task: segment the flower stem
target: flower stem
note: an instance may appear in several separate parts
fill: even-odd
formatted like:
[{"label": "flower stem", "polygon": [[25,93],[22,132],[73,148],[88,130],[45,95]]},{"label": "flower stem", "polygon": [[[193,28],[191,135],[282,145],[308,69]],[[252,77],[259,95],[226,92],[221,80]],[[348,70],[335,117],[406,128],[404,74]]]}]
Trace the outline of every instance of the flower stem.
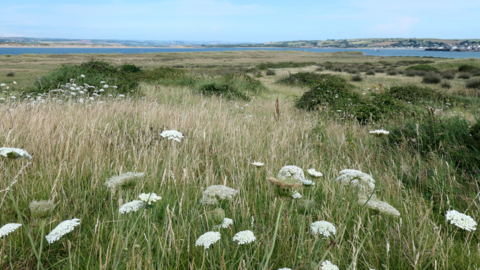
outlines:
[{"label": "flower stem", "polygon": [[266,270],[268,269],[268,264],[271,257],[272,256],[275,245],[276,238],[282,212],[285,200],[282,199],[279,211],[277,218],[272,244],[270,251],[268,255],[263,269]]}]

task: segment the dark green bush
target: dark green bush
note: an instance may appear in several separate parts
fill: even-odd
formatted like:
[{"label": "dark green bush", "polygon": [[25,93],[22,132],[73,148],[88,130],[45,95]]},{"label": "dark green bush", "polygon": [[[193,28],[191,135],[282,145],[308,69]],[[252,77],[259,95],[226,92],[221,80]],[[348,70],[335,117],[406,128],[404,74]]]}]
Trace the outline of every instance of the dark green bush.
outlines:
[{"label": "dark green bush", "polygon": [[257,69],[262,70],[266,70],[272,68],[296,68],[315,65],[318,63],[314,62],[286,62],[272,63],[268,62],[266,63],[262,63],[258,65],[257,64]]},{"label": "dark green bush", "polygon": [[143,71],[141,69],[141,68],[135,65],[131,64],[125,64],[121,66],[120,69],[122,72],[131,73],[135,73]]},{"label": "dark green bush", "polygon": [[341,72],[344,70],[340,67],[335,67],[334,66],[333,71],[337,72]]},{"label": "dark green bush", "polygon": [[432,84],[437,84],[441,82],[442,78],[441,76],[435,73],[428,72],[430,73],[425,74],[422,81],[423,83]]},{"label": "dark green bush", "polygon": [[463,72],[465,73],[459,73],[457,77],[461,79],[470,79],[471,75],[469,73]]},{"label": "dark green bush", "polygon": [[470,65],[463,65],[459,67],[458,70],[460,72],[469,72],[473,70],[478,69],[478,67]]},{"label": "dark green bush", "polygon": [[394,86],[389,89],[386,94],[400,100],[407,102],[415,103],[427,101],[443,101],[446,97],[442,94],[437,92],[430,88],[426,87],[422,87],[412,84],[400,86]]},{"label": "dark green bush", "polygon": [[454,79],[455,77],[455,72],[456,74],[455,70],[448,70],[443,72],[442,73],[442,77],[445,79]]},{"label": "dark green bush", "polygon": [[385,71],[385,70],[381,68],[377,68],[376,70],[375,68],[375,72],[380,73],[384,73]]},{"label": "dark green bush", "polygon": [[374,70],[370,70],[366,72],[366,75],[371,75],[371,76],[375,75],[375,71]]},{"label": "dark green bush", "polygon": [[353,74],[358,74],[359,70],[358,72],[358,69],[350,69],[349,68],[348,73]]},{"label": "dark green bush", "polygon": [[363,79],[361,75],[359,74],[355,74],[355,75],[351,77],[351,81],[358,82],[363,81]]},{"label": "dark green bush", "polygon": [[7,75],[7,77],[14,77],[15,75],[15,73],[13,72],[8,72]]},{"label": "dark green bush", "polygon": [[449,81],[444,81],[441,83],[441,87],[445,89],[449,89],[453,86],[452,85]]},{"label": "dark green bush", "polygon": [[467,83],[466,86],[468,88],[480,89],[480,79],[473,79]]},{"label": "dark green bush", "polygon": [[239,92],[235,87],[227,83],[224,83],[215,82],[211,83],[207,83],[199,86],[199,90],[202,94],[207,95],[211,95],[220,96],[229,99],[240,99],[246,101],[250,101],[250,98],[243,93]]},{"label": "dark green bush", "polygon": [[406,70],[416,70],[431,71],[436,72],[438,71],[437,68],[433,67],[433,66],[425,64],[420,64],[422,65],[409,66],[411,67],[406,68]]},{"label": "dark green bush", "polygon": [[266,72],[267,77],[268,76],[271,76],[276,75],[275,71],[270,69]]},{"label": "dark green bush", "polygon": [[412,77],[416,76],[417,72],[414,70],[406,70],[404,74],[405,76]]},{"label": "dark green bush", "polygon": [[394,75],[397,75],[398,73],[398,71],[396,70],[389,70],[388,69],[387,74],[392,76]]},{"label": "dark green bush", "polygon": [[404,106],[394,98],[391,96],[383,94],[372,94],[372,97],[369,99],[363,99],[355,106],[349,112],[354,115],[356,119],[362,123],[366,123],[372,121],[376,121],[380,119],[402,113],[406,110]]}]

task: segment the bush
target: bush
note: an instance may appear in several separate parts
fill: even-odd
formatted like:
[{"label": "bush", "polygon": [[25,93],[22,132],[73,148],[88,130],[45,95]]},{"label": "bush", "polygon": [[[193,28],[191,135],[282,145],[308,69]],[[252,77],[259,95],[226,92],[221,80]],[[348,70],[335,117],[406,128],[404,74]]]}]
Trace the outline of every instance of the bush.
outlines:
[{"label": "bush", "polygon": [[276,75],[275,71],[269,69],[266,73],[267,76],[271,76]]},{"label": "bush", "polygon": [[431,84],[436,84],[440,83],[442,79],[440,75],[433,73],[426,73],[428,74],[424,75],[422,82],[424,83]]},{"label": "bush", "polygon": [[422,70],[418,70],[416,71],[415,72],[416,76],[423,76],[428,72],[426,72]]},{"label": "bush", "polygon": [[466,86],[468,88],[480,89],[480,79],[473,79],[467,83]]},{"label": "bush", "polygon": [[381,68],[377,68],[376,70],[375,68],[375,72],[380,73],[384,73],[385,71],[385,70]]},{"label": "bush", "polygon": [[358,69],[350,69],[349,68],[348,73],[353,74],[358,74],[359,70],[358,72]]},{"label": "bush", "polygon": [[452,86],[450,82],[448,81],[444,81],[441,83],[441,87],[445,89],[450,89]]},{"label": "bush", "polygon": [[351,77],[351,81],[358,82],[363,81],[363,79],[360,74],[357,74]]},{"label": "bush", "polygon": [[443,101],[446,97],[442,94],[437,92],[430,88],[426,87],[422,87],[412,84],[400,86],[394,86],[389,89],[386,94],[400,100],[407,102],[416,103],[426,101]]},{"label": "bush", "polygon": [[8,72],[7,75],[7,77],[14,77],[15,75],[15,73],[13,72]]},{"label": "bush", "polygon": [[448,70],[446,71],[445,71],[442,73],[442,77],[445,79],[454,79],[455,77],[455,73],[457,73],[453,70]]},{"label": "bush", "polygon": [[404,74],[405,76],[412,77],[416,76],[417,72],[414,70],[406,70]]},{"label": "bush", "polygon": [[220,96],[229,99],[240,99],[245,101],[249,101],[250,99],[249,97],[244,94],[240,92],[233,86],[227,83],[222,83],[214,82],[212,83],[207,83],[199,86],[199,90],[202,94],[207,95],[211,95]]},{"label": "bush", "polygon": [[376,73],[372,70],[370,70],[366,72],[366,75],[369,75],[374,76]]},{"label": "bush", "polygon": [[340,67],[335,67],[334,66],[333,71],[337,72],[341,72],[344,70]]},{"label": "bush", "polygon": [[477,69],[479,68],[471,65],[463,65],[459,67],[458,70],[460,72],[469,72],[473,70]]},{"label": "bush", "polygon": [[134,73],[141,72],[141,68],[136,66],[137,65],[129,64],[125,64],[121,66],[120,70],[123,72],[130,73]]},{"label": "bush", "polygon": [[257,69],[262,70],[266,70],[272,68],[296,68],[315,65],[318,63],[314,62],[286,62],[272,63],[268,62],[266,63],[262,63],[258,65],[257,64]]},{"label": "bush", "polygon": [[398,71],[396,70],[390,70],[386,72],[388,73],[386,74],[393,76],[393,75],[397,75],[398,73]]},{"label": "bush", "polygon": [[461,79],[470,79],[471,75],[469,73],[465,73],[466,72],[462,73],[459,73],[457,77]]},{"label": "bush", "polygon": [[438,71],[437,68],[434,67],[430,65],[424,64],[420,64],[422,65],[409,66],[411,67],[406,68],[406,70],[418,70],[429,71],[436,72]]},{"label": "bush", "polygon": [[324,74],[319,74],[311,72],[298,72],[300,73],[290,74],[287,76],[282,76],[278,81],[277,79],[277,83],[282,84],[290,85],[307,86],[311,86],[309,87],[319,84],[321,84],[324,80],[333,79],[337,80],[338,78],[338,83],[341,84],[340,79],[341,79],[346,82],[344,84],[348,84],[342,77],[336,75]]}]

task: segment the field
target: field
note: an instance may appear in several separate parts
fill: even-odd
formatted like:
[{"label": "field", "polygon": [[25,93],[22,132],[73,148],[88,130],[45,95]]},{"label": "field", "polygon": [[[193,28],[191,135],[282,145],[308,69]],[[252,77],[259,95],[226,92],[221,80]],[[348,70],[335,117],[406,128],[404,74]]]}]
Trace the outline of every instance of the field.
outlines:
[{"label": "field", "polygon": [[[480,59],[381,58],[349,53],[330,53],[248,51],[240,52],[165,53],[130,55],[40,55],[0,56],[0,83],[5,83],[0,96],[0,147],[22,148],[32,156],[32,160],[0,158],[0,226],[9,223],[23,224],[20,228],[0,238],[0,269],[274,269],[320,269],[327,260],[343,269],[480,269],[480,238],[476,230],[466,230],[448,220],[447,211],[456,210],[479,222],[480,140],[478,89],[474,83]],[[360,170],[375,179],[374,189],[366,192],[363,185],[345,184],[336,180],[344,169]],[[286,165],[297,165],[315,185],[292,186],[276,174]],[[230,199],[217,195],[217,204],[206,204],[204,191],[211,185],[224,185],[237,191]],[[80,218],[80,224],[51,244],[45,238],[60,222]],[[121,212],[125,204],[138,199],[141,193],[154,193],[162,198],[128,213]],[[145,175],[111,188],[105,184],[110,178],[134,171]],[[330,236],[312,233],[311,224],[318,221],[327,221],[336,227]],[[197,240],[206,232],[220,232],[221,238],[206,249]],[[233,240],[236,232],[252,231],[256,239],[245,245]],[[373,207],[371,203],[381,200],[397,210],[399,215]],[[177,130],[184,135],[178,142],[161,136],[165,130]],[[31,201],[51,200],[47,210],[31,207]],[[79,90],[69,90],[72,83],[93,86],[80,96]],[[373,136],[370,131],[386,128],[391,134],[381,137]],[[428,73],[441,78],[439,83],[423,83]],[[322,173],[321,177],[310,176],[306,171],[313,168]],[[233,224],[221,227],[225,217],[231,219]],[[457,71],[461,66],[470,66],[466,72]],[[436,68],[426,72],[424,64]],[[363,176],[352,178],[363,184]],[[458,77],[468,72],[468,80]],[[454,78],[445,79],[447,70]],[[291,197],[296,191],[302,198]],[[441,87],[447,81],[451,87]]]}]

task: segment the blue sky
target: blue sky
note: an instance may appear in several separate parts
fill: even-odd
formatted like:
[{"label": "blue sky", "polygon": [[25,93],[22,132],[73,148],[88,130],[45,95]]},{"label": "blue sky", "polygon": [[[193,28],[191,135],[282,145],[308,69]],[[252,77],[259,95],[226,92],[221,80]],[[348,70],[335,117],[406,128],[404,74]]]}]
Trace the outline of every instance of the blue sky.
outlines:
[{"label": "blue sky", "polygon": [[176,0],[172,1],[130,0],[85,0],[81,1],[55,0],[18,0],[1,3],[0,36],[6,37],[10,36],[63,38],[157,40],[255,42],[325,39],[401,37],[470,38],[480,38],[480,0],[448,0],[341,0],[337,1],[277,0],[254,1],[222,0]]}]

